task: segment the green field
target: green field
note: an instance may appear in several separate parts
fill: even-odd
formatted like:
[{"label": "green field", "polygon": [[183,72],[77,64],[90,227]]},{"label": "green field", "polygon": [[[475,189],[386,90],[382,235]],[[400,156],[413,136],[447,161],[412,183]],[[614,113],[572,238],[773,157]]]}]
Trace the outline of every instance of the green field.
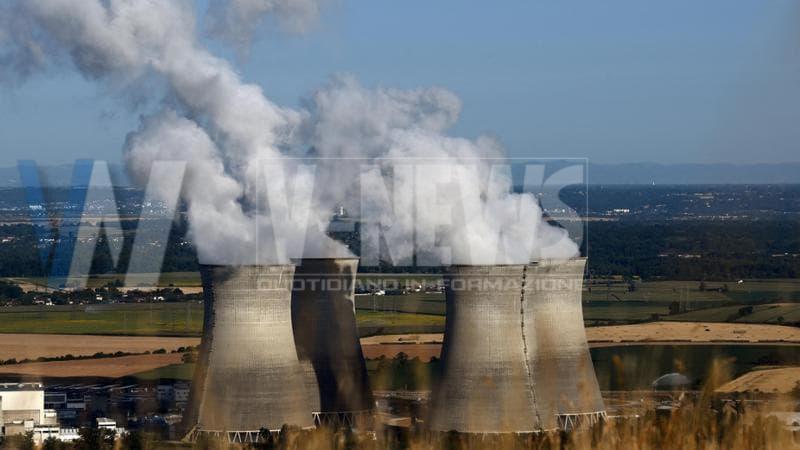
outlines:
[{"label": "green field", "polygon": [[751,323],[769,323],[773,324],[788,323],[795,323],[800,322],[800,304],[768,304],[764,305],[752,305],[752,313],[741,314],[742,305],[729,306],[691,311],[686,313],[665,317],[664,320],[687,321],[728,322]]},{"label": "green field", "polygon": [[[634,290],[630,290],[628,284],[619,282],[608,285],[596,282],[584,289],[584,301],[658,301],[662,302],[683,301],[705,302],[710,301],[727,301],[731,299],[725,294],[717,291],[708,290],[702,291],[698,290],[699,282],[691,281],[657,281],[653,282],[634,282]],[[722,286],[709,282],[707,288],[717,288]]]},{"label": "green field", "polygon": [[0,333],[88,334],[123,335],[198,336],[202,327],[203,313],[203,305],[195,302],[183,303],[88,305],[13,307],[0,309]]},{"label": "green field", "polygon": [[[642,322],[657,318],[664,320],[766,323],[800,323],[800,280],[745,280],[741,283],[705,283],[705,290],[700,291],[700,282],[675,281],[635,282],[632,290],[628,283],[615,280],[608,282],[594,280],[584,291],[584,317],[589,325]],[[183,303],[148,304],[79,305],[44,307],[13,307],[0,309],[0,333],[43,333],[198,336],[202,326],[202,304],[194,302]],[[356,303],[358,322],[362,335],[414,332],[442,332],[444,324],[445,304],[443,294],[419,292],[402,295],[356,295]],[[442,278],[436,275],[382,274],[361,274],[360,280],[374,283],[394,282],[395,286],[405,283],[436,283]],[[199,277],[196,272],[162,274],[161,284],[185,287],[199,285]],[[115,274],[93,278],[90,285],[100,286],[121,278]],[[685,313],[670,315],[670,304],[679,303]],[[739,310],[748,303],[753,305],[752,313],[741,315]],[[44,283],[42,279],[13,279],[17,282]]]},{"label": "green field", "polygon": [[[117,335],[199,336],[202,330],[203,306],[197,302],[178,303],[91,305],[9,307],[0,309],[0,333],[84,334]],[[359,327],[402,333],[407,330],[418,332],[428,327],[443,328],[445,317],[434,315],[382,312],[358,311],[357,318]]]},{"label": "green field", "polygon": [[404,295],[385,295],[381,296],[373,295],[356,295],[355,299],[356,309],[366,311],[390,311],[422,314],[441,315],[445,315],[445,301],[443,293],[411,293]]},{"label": "green field", "polygon": [[590,324],[597,322],[618,323],[637,322],[651,320],[655,314],[660,316],[668,314],[669,310],[668,305],[659,304],[654,302],[619,302],[615,304],[584,304],[583,311],[585,321]]},{"label": "green field", "polygon": [[741,283],[733,281],[727,283],[715,282],[705,282],[705,290],[700,291],[700,281],[664,281],[636,282],[632,291],[626,283],[616,282],[609,285],[596,282],[584,291],[584,301],[608,300],[625,301],[633,300],[652,301],[727,302],[770,302],[800,300],[800,280],[774,279],[776,280],[745,280]]}]

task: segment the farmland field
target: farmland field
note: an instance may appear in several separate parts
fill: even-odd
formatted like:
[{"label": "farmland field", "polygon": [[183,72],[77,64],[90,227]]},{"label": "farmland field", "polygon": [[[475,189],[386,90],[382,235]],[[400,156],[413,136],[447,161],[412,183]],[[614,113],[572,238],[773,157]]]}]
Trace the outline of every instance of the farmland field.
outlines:
[{"label": "farmland field", "polygon": [[44,377],[62,377],[66,378],[81,377],[97,377],[116,378],[128,376],[172,365],[181,363],[182,353],[168,353],[166,354],[157,354],[126,356],[111,358],[90,359],[67,361],[60,361],[6,365],[0,366],[0,375],[6,375],[11,374],[40,379]]},{"label": "farmland field", "polygon": [[165,379],[184,380],[188,381],[192,379],[194,374],[195,364],[193,363],[175,363],[133,374],[136,378],[149,381],[156,380]]},{"label": "farmland field", "polygon": [[686,313],[664,317],[665,320],[688,321],[703,321],[749,323],[770,323],[774,324],[787,323],[795,323],[800,322],[800,304],[796,303],[780,303],[776,304],[753,305],[749,307],[744,307],[740,305],[728,306],[691,311]]},{"label": "farmland field", "polygon": [[633,291],[627,283],[616,282],[606,285],[595,281],[590,287],[585,289],[583,297],[584,301],[610,300],[623,301],[637,300],[641,301],[670,302],[674,301],[702,303],[707,302],[714,303],[731,302],[742,303],[755,302],[800,301],[800,280],[788,279],[756,279],[752,280],[731,281],[727,283],[717,282],[711,282],[703,283],[703,291],[699,281],[661,281],[639,282],[633,283]]},{"label": "farmland field", "polygon": [[[643,322],[655,320],[760,323],[800,323],[800,303],[794,303],[800,296],[800,280],[745,280],[741,283],[704,283],[702,291],[699,282],[680,281],[635,282],[630,284],[617,280],[595,280],[584,291],[584,317],[588,325],[605,325]],[[30,333],[162,336],[199,336],[202,326],[203,306],[197,302],[177,303],[76,305],[44,307],[40,306],[0,308],[0,333]],[[356,295],[357,321],[362,335],[438,332],[443,331],[445,308],[444,295],[439,292],[417,292],[404,295]],[[359,281],[371,283],[388,282],[396,287],[409,283],[435,284],[442,278],[437,275],[388,274],[360,274]],[[193,272],[161,274],[161,284],[180,286],[184,289],[198,289],[199,275]],[[122,278],[118,275],[104,275],[91,279],[90,285],[100,286]],[[43,279],[27,279],[12,280],[27,283],[44,283]],[[678,303],[682,313],[669,312]],[[752,309],[741,313],[744,306]]]},{"label": "farmland field", "polygon": [[[646,346],[625,346],[593,348],[591,353],[601,390],[650,390],[652,381],[664,374],[678,371],[687,375],[692,382],[701,384],[708,375],[712,362],[716,361],[724,366],[726,379],[731,380],[765,364],[782,365],[800,365],[800,352],[797,347],[758,345],[655,345]],[[387,358],[383,363],[379,360],[368,361],[371,383],[381,389],[403,389],[412,386],[417,389],[429,389],[431,376],[436,376],[430,364],[424,364],[425,358],[420,358],[420,362],[409,362],[409,373],[399,379],[395,374],[391,377],[381,376],[380,365],[397,366],[397,361]],[[169,378],[191,379],[193,364],[175,364],[135,375],[149,379]],[[383,373],[394,374],[397,370],[389,369]]]},{"label": "farmland field", "polygon": [[[199,336],[202,330],[203,305],[196,302],[178,303],[90,305],[12,307],[0,309],[0,333],[21,333],[146,336]],[[444,316],[386,312],[358,311],[357,316],[358,325],[365,330],[367,334],[375,334],[387,331],[396,333],[425,331],[429,327],[443,330]]]},{"label": "farmland field", "polygon": [[717,389],[716,392],[723,393],[766,392],[780,394],[791,394],[797,387],[800,382],[800,367],[780,367],[776,368],[766,367],[762,367],[747,373],[725,384]]},{"label": "farmland field", "polygon": [[59,357],[67,355],[80,356],[89,356],[99,353],[113,354],[117,352],[138,353],[151,352],[162,349],[170,352],[181,347],[199,346],[200,339],[195,337],[160,337],[124,336],[63,335],[26,334],[2,334],[0,338],[0,362],[13,358],[17,360],[29,359],[33,360],[40,357]]},{"label": "farmland field", "polygon": [[18,307],[0,309],[0,333],[88,334],[113,335],[174,336],[198,336],[202,328],[203,306],[196,302],[180,303],[89,305]]}]

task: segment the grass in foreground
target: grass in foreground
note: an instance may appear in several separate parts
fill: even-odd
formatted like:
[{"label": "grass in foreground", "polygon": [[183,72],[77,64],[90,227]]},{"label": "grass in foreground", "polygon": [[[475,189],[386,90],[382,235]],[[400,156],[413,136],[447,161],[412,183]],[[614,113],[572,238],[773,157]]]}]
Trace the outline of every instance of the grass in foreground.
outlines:
[{"label": "grass in foreground", "polygon": [[[793,434],[777,419],[756,411],[747,411],[741,414],[713,410],[710,403],[702,401],[685,405],[671,415],[648,414],[639,418],[618,418],[585,430],[522,435],[514,434],[471,435],[453,432],[425,432],[421,426],[408,430],[377,427],[376,434],[356,433],[345,429],[335,430],[328,428],[305,430],[285,426],[279,433],[261,432],[261,442],[256,444],[232,445],[210,438],[200,439],[195,445],[175,442],[168,443],[148,434],[132,433],[115,442],[111,436],[94,440],[89,433],[84,433],[79,441],[58,447],[65,450],[84,448],[107,449],[140,449],[149,450],[174,448],[218,450],[229,449],[377,450],[384,449],[435,450],[475,450],[482,449],[505,450],[519,449],[556,450],[610,450],[625,449],[648,450],[674,449],[691,450],[719,449],[740,450],[782,450],[797,448],[798,444]],[[15,437],[7,440],[1,448],[27,448],[22,438]],[[87,441],[92,441],[92,446],[87,448]]]}]

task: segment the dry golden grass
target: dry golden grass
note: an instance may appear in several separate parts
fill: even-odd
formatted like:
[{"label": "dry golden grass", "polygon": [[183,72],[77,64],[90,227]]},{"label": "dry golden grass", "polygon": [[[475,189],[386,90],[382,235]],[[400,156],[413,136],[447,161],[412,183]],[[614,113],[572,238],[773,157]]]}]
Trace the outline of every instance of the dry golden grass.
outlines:
[{"label": "dry golden grass", "polygon": [[[641,324],[613,326],[591,327],[586,329],[587,337],[590,347],[604,347],[623,344],[667,344],[672,343],[685,344],[731,343],[738,344],[768,343],[772,345],[789,344],[793,345],[800,343],[800,328],[774,325],[682,322],[653,322]],[[418,357],[425,362],[434,356],[439,356],[443,334],[407,334],[372,336],[361,340],[365,358],[377,358],[381,356],[392,358],[402,351],[411,358]]]},{"label": "dry golden grass", "polygon": [[[286,430],[267,443],[243,448],[262,448],[302,450],[318,450],[361,449],[368,450],[391,449],[426,450],[510,450],[514,449],[551,450],[661,450],[669,449],[698,450],[783,450],[798,448],[798,443],[792,434],[777,419],[756,413],[734,416],[716,413],[698,404],[686,407],[668,417],[658,417],[654,414],[636,419],[614,420],[587,430],[565,433],[551,433],[535,435],[498,434],[494,435],[470,435],[454,433],[436,433],[420,432],[398,433],[389,430],[379,431],[373,439],[370,435],[320,429],[310,431]],[[193,448],[214,449],[242,448],[215,442],[207,441],[196,444]]]},{"label": "dry golden grass", "polygon": [[89,377],[95,377],[118,378],[143,372],[174,364],[181,363],[182,353],[168,353],[166,354],[154,354],[80,360],[17,364],[0,366],[0,375],[12,374],[34,379],[42,378]]},{"label": "dry golden grass", "polygon": [[727,323],[682,322],[653,322],[641,324],[613,326],[591,327],[587,328],[587,338],[590,343],[595,343],[608,341],[613,342],[629,341],[634,342],[665,342],[686,341],[694,343],[723,342],[755,343],[760,342],[776,343],[774,342],[800,343],[800,328],[774,325]]},{"label": "dry golden grass", "polygon": [[797,387],[800,382],[800,367],[782,367],[778,368],[756,370],[749,372],[723,385],[717,389],[717,393],[753,393],[758,392],[776,394],[789,394]]},{"label": "dry golden grass", "polygon": [[[740,410],[726,406],[714,392],[730,373],[730,361],[717,360],[712,362],[707,384],[696,399],[683,401],[672,413],[658,414],[652,410],[641,417],[613,418],[592,428],[577,431],[520,435],[510,434],[476,435],[425,432],[423,427],[407,429],[387,428],[377,430],[374,436],[326,429],[305,431],[285,429],[280,435],[269,437],[270,441],[255,448],[324,450],[345,449],[473,450],[491,449],[496,450],[526,449],[547,450],[656,450],[671,449],[694,450],[784,450],[798,447],[798,439],[781,421],[766,414],[771,408],[783,409],[795,403],[790,399],[784,404],[772,404]],[[208,449],[241,448],[213,442],[201,442],[194,447]]]},{"label": "dry golden grass", "polygon": [[7,360],[13,358],[18,360],[29,359],[33,360],[39,357],[58,357],[70,354],[74,356],[90,356],[99,352],[108,353],[115,353],[119,351],[129,353],[141,353],[163,349],[170,351],[183,347],[199,345],[200,338],[120,336],[65,335],[29,334],[0,334],[0,360]]},{"label": "dry golden grass", "polygon": [[[756,343],[760,342],[773,343],[779,342],[800,343],[800,328],[776,325],[732,323],[674,322],[651,322],[639,324],[590,327],[586,328],[588,343],[623,342],[680,342],[684,341],[696,343],[726,342]],[[443,334],[439,333],[429,334],[405,334],[374,336],[362,339],[362,344],[413,344],[442,342]]]}]

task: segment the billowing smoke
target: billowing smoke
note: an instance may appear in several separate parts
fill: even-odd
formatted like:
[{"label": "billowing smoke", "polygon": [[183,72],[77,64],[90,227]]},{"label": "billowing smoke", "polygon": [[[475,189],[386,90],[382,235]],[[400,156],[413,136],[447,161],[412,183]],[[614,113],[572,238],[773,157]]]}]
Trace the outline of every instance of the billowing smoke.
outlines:
[{"label": "billowing smoke", "polygon": [[292,32],[305,32],[319,17],[322,0],[216,0],[210,4],[208,19],[208,26],[211,34],[224,40],[242,53],[246,54],[259,24],[268,17],[276,17],[282,29]]},{"label": "billowing smoke", "polygon": [[[276,106],[264,96],[260,87],[244,83],[228,63],[207,51],[198,43],[193,3],[188,1],[92,0],[26,0],[7,5],[3,11],[14,16],[2,19],[25,25],[24,41],[17,40],[2,54],[19,61],[18,67],[43,67],[66,56],[85,77],[98,80],[116,89],[141,92],[152,86],[151,80],[154,76],[164,85],[163,101],[159,111],[142,117],[140,128],[129,135],[123,156],[134,178],[142,180],[148,176],[151,163],[158,160],[186,160],[188,165],[183,195],[188,204],[191,229],[202,262],[219,264],[228,263],[282,262],[301,253],[306,230],[291,223],[313,221],[302,201],[313,187],[313,174],[294,169],[281,155],[280,147],[288,143],[301,120],[300,112]],[[325,242],[332,252],[347,252],[320,232],[312,240]],[[293,194],[291,199],[274,198],[288,192]],[[35,56],[38,60],[50,56],[51,60],[23,62]],[[43,49],[39,52],[25,50],[31,48]]]},{"label": "billowing smoke", "polygon": [[[415,249],[403,244],[416,240],[430,263],[524,263],[539,257],[570,257],[578,251],[561,230],[543,223],[541,210],[532,196],[511,194],[511,176],[495,169],[488,158],[502,158],[501,145],[489,138],[469,140],[447,136],[445,131],[458,120],[461,104],[457,97],[445,89],[366,89],[350,78],[337,78],[307,99],[301,109],[284,108],[271,102],[257,85],[244,83],[230,64],[205,48],[198,39],[194,2],[187,0],[157,1],[135,0],[13,0],[0,7],[0,23],[6,31],[0,39],[3,78],[22,79],[38,71],[69,64],[110,91],[128,97],[147,98],[156,111],[143,115],[139,129],[127,136],[123,159],[136,180],[144,181],[154,160],[187,160],[184,193],[193,237],[202,262],[219,264],[277,262],[304,255],[343,256],[348,250],[324,234],[332,208],[340,204],[380,219],[394,217],[391,229],[393,259],[406,259]],[[245,48],[260,21],[269,13],[289,29],[300,30],[315,20],[319,10],[318,0],[229,0],[211,4],[208,21],[212,35]],[[359,157],[375,166],[358,163],[333,167],[323,162],[316,172],[290,156],[304,156],[310,154],[330,158]],[[406,172],[405,163],[422,158],[431,164]],[[385,174],[390,173],[394,196],[386,196]],[[397,211],[410,212],[397,220]]]},{"label": "billowing smoke", "polygon": [[[332,207],[325,200],[342,204],[350,211],[359,211],[363,220],[370,217],[383,222],[391,222],[389,242],[391,256],[395,262],[408,263],[415,253],[418,257],[416,263],[421,265],[523,263],[544,258],[567,258],[577,255],[577,247],[562,229],[544,223],[541,210],[533,194],[514,194],[511,174],[506,170],[502,146],[488,136],[472,140],[448,136],[445,131],[458,120],[462,103],[453,93],[441,88],[404,90],[390,89],[366,89],[351,77],[337,77],[304,103],[309,111],[303,130],[304,137],[324,163],[335,165],[335,170],[322,170],[332,178],[321,183],[329,188],[323,200],[324,207]],[[391,179],[392,191],[410,195],[407,203],[387,197],[385,186],[387,177]],[[348,158],[359,158],[361,164],[348,163]]]}]

